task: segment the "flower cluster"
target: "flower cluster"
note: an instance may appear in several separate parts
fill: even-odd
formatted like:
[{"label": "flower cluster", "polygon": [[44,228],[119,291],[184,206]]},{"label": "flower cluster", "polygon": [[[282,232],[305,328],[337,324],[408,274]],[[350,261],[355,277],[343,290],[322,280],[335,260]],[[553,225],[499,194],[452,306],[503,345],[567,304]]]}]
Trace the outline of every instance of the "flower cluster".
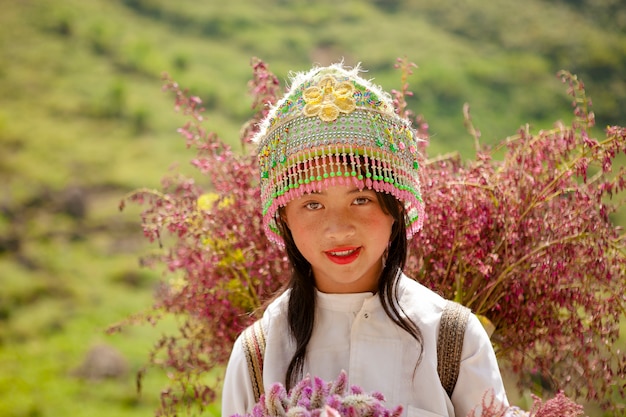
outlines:
[{"label": "flower cluster", "polygon": [[[466,162],[456,155],[428,159],[423,148],[421,191],[427,206],[423,232],[413,238],[406,272],[427,286],[473,309],[493,331],[492,340],[500,359],[510,362],[519,375],[538,374],[569,394],[607,404],[613,391],[623,396],[626,360],[615,344],[619,334],[619,323],[626,309],[626,240],[622,231],[611,222],[611,216],[620,205],[614,198],[626,188],[626,169],[613,167],[615,159],[626,151],[626,127],[607,127],[603,139],[592,138],[593,114],[582,83],[570,74],[562,73],[574,101],[574,120],[569,126],[559,122],[553,129],[533,133],[527,126],[494,148],[483,147],[466,108],[466,124],[476,143],[476,157]],[[207,179],[201,183],[185,177],[165,178],[162,191],[139,189],[124,200],[144,204],[142,223],[146,238],[160,243],[161,252],[150,260],[166,267],[167,274],[156,298],[156,309],[180,317],[179,334],[164,337],[154,351],[152,365],[163,367],[172,378],[172,386],[164,392],[161,414],[173,414],[191,394],[201,407],[214,400],[215,388],[206,384],[204,375],[225,363],[237,334],[255,319],[260,307],[290,276],[285,254],[269,242],[263,232],[256,158],[247,147],[267,109],[283,93],[276,78],[261,60],[253,60],[254,77],[249,86],[257,113],[242,127],[242,152],[235,152],[216,135],[203,127],[202,103],[167,77],[164,88],[175,95],[175,106],[190,119],[179,131],[196,153],[192,162]],[[408,117],[406,76],[414,66],[401,59],[398,65],[403,74],[402,90],[393,92],[397,113]],[[418,116],[413,124],[426,145],[428,125]]]},{"label": "flower cluster", "polygon": [[492,392],[487,392],[483,397],[482,404],[470,412],[467,417],[579,417],[584,415],[584,409],[582,405],[577,404],[560,391],[552,398],[544,402],[537,396],[533,394],[533,405],[529,411],[525,411],[515,406],[507,407],[496,401]]},{"label": "flower cluster", "polygon": [[343,370],[335,381],[326,382],[317,377],[306,376],[288,393],[282,384],[275,384],[263,395],[255,406],[252,412],[244,417],[286,417],[290,416],[307,417],[401,417],[403,409],[400,405],[392,409],[386,409],[384,396],[378,392],[366,393],[360,388],[356,386],[348,387],[346,374]]}]

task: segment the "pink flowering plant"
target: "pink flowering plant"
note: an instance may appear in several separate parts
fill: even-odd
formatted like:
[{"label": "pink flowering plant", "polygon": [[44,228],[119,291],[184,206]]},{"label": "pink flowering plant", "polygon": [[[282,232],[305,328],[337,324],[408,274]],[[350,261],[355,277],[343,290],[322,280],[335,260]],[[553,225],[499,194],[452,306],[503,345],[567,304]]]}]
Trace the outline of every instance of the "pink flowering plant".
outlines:
[{"label": "pink flowering plant", "polygon": [[342,371],[336,380],[327,382],[317,377],[306,376],[288,392],[282,384],[274,384],[267,392],[263,394],[251,413],[244,417],[286,417],[290,416],[307,417],[358,417],[362,416],[379,417],[401,417],[403,409],[400,405],[392,409],[386,408],[384,396],[378,392],[366,393],[358,386],[348,386],[346,373]]},{"label": "pink flowering plant", "polygon": [[[626,127],[608,126],[600,139],[592,136],[594,117],[582,82],[568,72],[559,73],[572,98],[574,114],[572,123],[558,122],[553,128],[533,133],[527,125],[494,147],[480,145],[480,131],[473,126],[468,108],[464,108],[467,127],[476,144],[476,157],[466,161],[457,155],[427,156],[428,125],[422,118],[411,113],[407,106],[408,78],[415,64],[400,59],[397,64],[402,76],[401,89],[392,91],[397,112],[411,119],[423,141],[421,168],[426,214],[423,231],[413,238],[406,273],[434,290],[471,308],[491,332],[497,354],[520,376],[538,374],[569,395],[610,406],[612,395],[624,396],[626,369],[625,352],[618,350],[619,325],[626,312],[626,241],[624,233],[610,218],[623,205],[626,170],[614,162],[626,152]],[[241,152],[234,150],[206,127],[201,100],[189,94],[166,76],[164,89],[174,94],[175,108],[189,119],[179,131],[195,154],[190,162],[203,174],[200,181],[181,176],[165,177],[161,190],[139,189],[123,199],[121,207],[128,201],[144,205],[142,223],[145,237],[159,244],[160,252],[144,261],[166,267],[163,283],[155,298],[154,319],[162,313],[178,316],[180,325],[178,334],[164,336],[154,350],[149,363],[167,371],[172,383],[163,393],[160,414],[173,415],[182,406],[204,406],[215,400],[217,385],[206,383],[206,374],[225,365],[236,336],[257,318],[262,305],[290,276],[285,254],[266,239],[262,229],[258,167],[250,141],[269,106],[282,96],[282,88],[265,63],[254,58],[252,80],[249,85],[255,113],[241,129]]]},{"label": "pink flowering plant", "polygon": [[[121,202],[121,209],[129,201],[145,205],[142,217],[144,235],[152,242],[157,242],[162,251],[142,260],[147,265],[160,264],[165,266],[166,276],[155,298],[154,313],[147,318],[154,320],[164,313],[176,316],[180,322],[178,334],[163,336],[150,355],[150,364],[167,370],[172,385],[163,391],[159,415],[175,415],[177,409],[189,403],[189,396],[202,407],[215,400],[215,386],[206,382],[206,374],[227,361],[234,340],[240,331],[254,319],[254,313],[261,303],[278,289],[288,274],[286,256],[263,238],[260,210],[257,203],[260,199],[256,161],[250,154],[237,153],[214,133],[203,128],[203,109],[199,97],[191,96],[172,80],[165,76],[164,90],[174,93],[176,110],[181,112],[190,119],[178,130],[189,148],[195,149],[197,155],[190,161],[207,179],[206,183],[199,185],[193,179],[181,176],[165,177],[161,190],[141,189],[132,193]],[[242,129],[241,144],[245,149],[254,133],[257,121],[264,116],[267,106],[275,101],[278,94],[278,81],[260,60],[253,62],[255,79],[249,84],[258,112]]]},{"label": "pink flowering plant", "polygon": [[[412,240],[408,272],[419,281],[469,307],[482,318],[486,326],[494,331],[492,338],[499,357],[507,359],[515,372],[525,375],[538,372],[555,389],[563,388],[574,395],[601,402],[615,390],[624,397],[625,354],[618,345],[620,319],[624,317],[626,301],[626,256],[623,230],[612,223],[610,217],[623,202],[612,200],[626,186],[624,166],[614,168],[613,159],[626,151],[626,129],[615,126],[606,128],[604,139],[589,137],[594,121],[583,85],[576,77],[564,72],[561,76],[573,98],[575,117],[571,127],[559,122],[554,128],[533,134],[526,126],[493,149],[477,146],[475,160],[463,161],[457,156],[436,158],[424,164],[424,198],[428,209],[423,232]],[[478,132],[473,126],[466,110],[466,120],[478,143]]]},{"label": "pink flowering plant", "polygon": [[579,417],[584,415],[584,409],[582,405],[577,404],[560,391],[552,398],[544,402],[542,399],[533,394],[533,405],[529,411],[523,410],[516,406],[511,406],[507,407],[496,401],[492,392],[485,393],[482,403],[474,408],[466,417]]}]

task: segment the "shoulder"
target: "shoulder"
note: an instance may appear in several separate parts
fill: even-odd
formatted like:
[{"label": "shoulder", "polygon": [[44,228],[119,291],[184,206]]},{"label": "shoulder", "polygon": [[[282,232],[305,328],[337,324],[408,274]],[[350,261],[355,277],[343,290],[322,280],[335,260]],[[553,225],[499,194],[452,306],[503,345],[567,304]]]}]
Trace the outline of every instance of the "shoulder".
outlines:
[{"label": "shoulder", "polygon": [[[406,315],[424,325],[438,328],[444,311],[451,301],[409,277],[403,274],[400,280],[398,288],[399,293],[398,296],[399,303]],[[465,341],[471,346],[482,346],[490,344],[489,337],[476,315],[469,311],[465,327]]]},{"label": "shoulder", "polygon": [[401,295],[412,296],[420,296],[429,302],[436,304],[442,307],[445,305],[446,299],[439,294],[432,290],[410,277],[402,273],[399,282],[399,288]]},{"label": "shoulder", "polygon": [[465,343],[471,348],[467,350],[480,351],[487,347],[491,350],[493,350],[493,346],[489,335],[483,325],[475,314],[471,313],[468,319],[465,331]]},{"label": "shoulder", "polygon": [[414,317],[419,317],[421,322],[439,321],[443,310],[446,305],[447,300],[440,295],[404,274],[401,275],[398,286],[398,302],[407,315]]},{"label": "shoulder", "polygon": [[[259,389],[253,385],[251,373],[257,364],[252,360],[250,347],[258,348],[264,351],[267,344],[273,342],[270,337],[275,338],[276,334],[280,334],[281,323],[285,320],[288,301],[288,292],[280,295],[268,305],[263,314],[262,318],[244,330],[235,341],[226,369],[223,386],[222,397],[222,415],[229,415],[250,413],[255,403],[255,393]],[[260,323],[262,328],[254,327]],[[283,340],[279,340],[279,344],[284,344]]]},{"label": "shoulder", "polygon": [[286,317],[288,309],[290,290],[286,290],[271,302],[266,308],[261,319],[263,326],[267,329],[271,326],[272,322],[283,317]]},{"label": "shoulder", "polygon": [[262,331],[268,347],[271,351],[271,346],[289,344],[291,341],[288,319],[288,311],[290,292],[288,289],[271,302],[266,308],[262,316],[259,320],[261,324]]},{"label": "shoulder", "polygon": [[[417,313],[423,316],[430,317],[437,322],[439,322],[443,312],[447,305],[453,302],[443,297],[439,294],[407,276],[403,274],[400,280],[399,287],[399,299],[402,307],[408,314],[413,313]],[[489,342],[489,337],[476,315],[470,311],[466,327],[466,339],[472,339]]]},{"label": "shoulder", "polygon": [[255,397],[248,363],[244,347],[244,338],[243,333],[235,340],[226,369],[224,378],[222,394],[222,415],[228,416],[237,414],[244,415],[250,411],[255,403]]}]

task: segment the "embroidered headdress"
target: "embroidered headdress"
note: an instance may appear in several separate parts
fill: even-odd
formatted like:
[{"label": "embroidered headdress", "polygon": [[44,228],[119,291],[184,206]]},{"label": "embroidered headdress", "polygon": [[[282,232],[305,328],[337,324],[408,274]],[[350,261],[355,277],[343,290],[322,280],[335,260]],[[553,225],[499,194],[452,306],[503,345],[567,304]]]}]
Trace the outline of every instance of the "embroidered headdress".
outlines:
[{"label": "embroidered headdress", "polygon": [[418,174],[418,139],[409,122],[395,113],[391,98],[387,93],[358,75],[359,68],[347,69],[338,64],[327,67],[320,67],[294,76],[290,90],[271,110],[261,124],[255,139],[259,144],[258,155],[261,178],[261,194],[264,229],[269,239],[280,246],[284,245],[275,217],[279,208],[295,198],[316,191],[320,191],[331,184],[353,184],[360,189],[370,189],[391,194],[404,204],[406,214],[405,219],[408,239],[422,227],[424,206],[420,193]]}]

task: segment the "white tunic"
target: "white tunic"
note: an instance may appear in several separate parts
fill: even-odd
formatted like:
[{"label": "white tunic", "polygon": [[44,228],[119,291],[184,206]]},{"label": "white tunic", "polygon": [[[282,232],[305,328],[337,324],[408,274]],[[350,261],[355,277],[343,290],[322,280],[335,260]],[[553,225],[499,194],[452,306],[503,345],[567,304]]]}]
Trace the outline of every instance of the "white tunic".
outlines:
[{"label": "white tunic", "polygon": [[[403,274],[399,284],[399,302],[405,312],[420,328],[425,343],[422,360],[416,369],[419,352],[415,339],[391,321],[383,309],[378,296],[371,293],[345,294],[327,294],[318,292],[314,329],[305,360],[304,373],[330,381],[336,379],[342,369],[346,371],[351,385],[359,385],[365,392],[380,391],[385,396],[388,409],[402,404],[406,417],[432,417],[437,416],[464,417],[476,406],[480,405],[486,391],[492,390],[500,402],[508,404],[496,358],[488,336],[477,318],[472,313],[466,329],[459,375],[451,400],[441,385],[437,372],[437,358],[436,345],[439,323],[446,300]],[[278,382],[284,384],[286,371],[295,347],[288,330],[287,315],[288,291],[274,301],[265,311],[262,320],[267,342],[264,362],[263,381],[265,389]],[[249,413],[254,405],[254,395],[241,338],[235,342],[225,377],[222,402],[222,417]]]}]

